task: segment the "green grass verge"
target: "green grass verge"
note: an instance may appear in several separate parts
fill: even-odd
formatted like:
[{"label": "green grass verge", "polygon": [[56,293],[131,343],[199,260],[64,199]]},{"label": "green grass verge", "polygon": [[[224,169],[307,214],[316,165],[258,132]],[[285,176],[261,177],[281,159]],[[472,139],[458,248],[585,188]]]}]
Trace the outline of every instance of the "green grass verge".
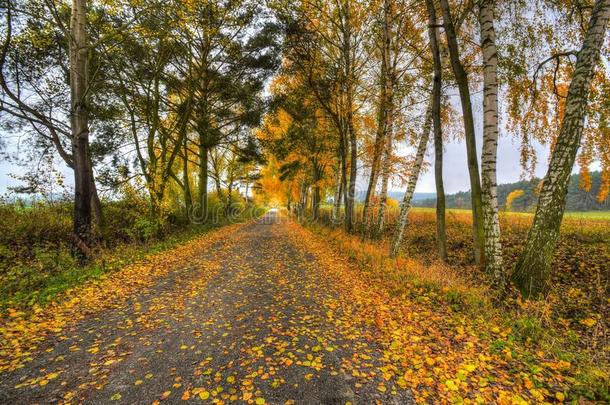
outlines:
[{"label": "green grass verge", "polygon": [[26,311],[36,306],[42,306],[58,297],[64,292],[90,280],[95,280],[155,253],[165,251],[194,239],[223,226],[252,219],[261,215],[264,210],[253,209],[253,216],[245,216],[238,219],[234,218],[230,221],[224,220],[211,224],[193,225],[174,232],[161,240],[143,244],[127,244],[119,246],[111,251],[103,252],[90,263],[81,267],[77,266],[73,260],[65,260],[63,265],[60,269],[48,274],[38,281],[35,289],[27,288],[27,280],[24,280],[24,288],[8,294],[0,289],[0,314],[5,312],[8,308],[12,308]]}]

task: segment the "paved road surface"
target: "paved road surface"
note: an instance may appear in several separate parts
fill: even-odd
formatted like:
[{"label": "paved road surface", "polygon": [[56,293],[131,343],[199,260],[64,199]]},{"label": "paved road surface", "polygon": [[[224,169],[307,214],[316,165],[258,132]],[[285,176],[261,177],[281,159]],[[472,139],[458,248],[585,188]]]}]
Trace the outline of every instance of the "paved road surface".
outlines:
[{"label": "paved road surface", "polygon": [[[383,364],[382,352],[369,337],[375,332],[356,322],[343,322],[350,317],[349,307],[327,277],[321,276],[314,252],[308,252],[289,236],[289,227],[279,221],[276,212],[270,212],[260,220],[239,228],[226,239],[212,246],[207,253],[206,266],[188,266],[171,272],[152,287],[129,299],[121,308],[104,311],[77,323],[61,335],[66,339],[49,339],[44,350],[18,371],[0,376],[0,402],[10,404],[43,403],[186,403],[190,402],[221,403],[369,404],[374,403],[400,404],[412,402],[410,394],[384,380],[379,369]],[[211,271],[216,272],[213,277],[202,277]]]}]

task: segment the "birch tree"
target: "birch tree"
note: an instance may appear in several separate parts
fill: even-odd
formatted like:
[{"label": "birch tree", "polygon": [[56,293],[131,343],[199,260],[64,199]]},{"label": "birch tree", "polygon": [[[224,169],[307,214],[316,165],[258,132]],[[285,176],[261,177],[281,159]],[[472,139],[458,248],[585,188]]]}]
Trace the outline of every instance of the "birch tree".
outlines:
[{"label": "birch tree", "polygon": [[[391,31],[393,0],[384,0],[382,10],[381,61],[379,103],[378,108],[377,127],[370,173],[368,185],[363,206],[363,238],[368,233],[369,223],[369,217],[368,212],[371,199],[373,196],[378,179],[378,174],[381,160],[387,147],[386,139],[389,135],[391,125],[394,83],[395,74],[394,69],[395,66],[391,56],[393,44],[392,43],[392,33]],[[387,193],[387,183],[385,187]]]},{"label": "birch tree", "polygon": [[544,178],[533,223],[530,229],[524,249],[519,259],[512,279],[525,297],[537,297],[546,290],[554,252],[556,247],[565,207],[565,202],[570,175],[580,146],[587,109],[591,83],[595,68],[598,64],[610,14],[610,0],[597,0],[592,11],[588,27],[578,54],[575,68],[569,87],[564,114],[556,144],[552,152],[547,172]]},{"label": "birch tree", "polygon": [[479,6],[479,18],[483,65],[483,144],[481,162],[482,183],[481,187],[482,195],[485,263],[486,272],[491,276],[497,286],[501,289],[504,283],[504,274],[502,254],[500,239],[500,228],[498,208],[496,167],[498,138],[498,81],[497,77],[498,63],[496,44],[495,38],[493,0],[481,0]]},{"label": "birch tree", "polygon": [[[391,174],[393,137],[393,126],[390,126],[385,137],[385,143],[383,153],[383,158],[381,178],[381,188],[379,196],[379,206],[377,214],[375,226],[372,235],[377,238],[382,235],[385,223],[385,218],[387,206],[388,192],[388,188]],[[393,114],[393,110],[388,113]],[[393,123],[392,119],[389,123]]]},{"label": "birch tree", "polygon": [[430,134],[432,122],[432,103],[430,103],[426,112],[421,135],[414,160],[412,166],[406,190],[401,204],[401,208],[399,216],[397,220],[397,225],[391,245],[390,252],[390,257],[396,257],[398,253],[403,236],[407,221],[408,214],[411,208],[412,199],[420,173]]}]

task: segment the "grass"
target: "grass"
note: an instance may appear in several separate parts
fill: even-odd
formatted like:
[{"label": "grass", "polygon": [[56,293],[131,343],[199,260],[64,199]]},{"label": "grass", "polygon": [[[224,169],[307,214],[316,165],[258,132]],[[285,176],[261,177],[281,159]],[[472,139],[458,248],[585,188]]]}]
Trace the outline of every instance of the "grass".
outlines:
[{"label": "grass", "polygon": [[[77,265],[67,252],[61,252],[54,254],[54,258],[64,256],[53,271],[45,271],[36,282],[36,288],[26,288],[30,285],[27,280],[22,280],[22,288],[0,288],[0,312],[4,312],[8,309],[28,310],[32,308],[39,307],[59,297],[63,293],[87,281],[98,279],[125,266],[155,253],[167,250],[196,238],[205,233],[234,222],[243,222],[251,217],[242,217],[231,221],[223,220],[214,223],[189,226],[175,231],[160,240],[143,243],[132,243],[122,244],[110,249],[101,249],[89,264],[81,267]],[[30,274],[30,272],[23,272],[23,274]]]},{"label": "grass", "polygon": [[[610,221],[610,211],[576,211],[572,212],[565,212],[564,219],[573,220],[578,220],[582,219],[589,220],[599,220]],[[529,212],[501,212],[501,215],[511,217],[513,216],[518,217],[533,217],[534,214]],[[414,207],[411,212],[434,213],[436,208],[421,207]],[[448,214],[454,213],[459,214],[470,214],[471,210],[465,209],[447,209]]]},{"label": "grass", "polygon": [[[364,269],[382,280],[387,289],[395,296],[408,295],[421,288],[438,298],[439,304],[461,313],[470,318],[482,316],[510,331],[505,338],[493,342],[493,347],[501,351],[517,351],[523,362],[531,361],[531,367],[536,368],[540,353],[568,365],[574,396],[584,398],[610,401],[610,292],[610,228],[606,221],[610,216],[608,212],[570,213],[562,225],[561,236],[552,265],[551,290],[544,301],[522,301],[513,289],[503,302],[495,302],[486,277],[473,265],[471,233],[471,215],[469,210],[449,210],[447,217],[449,264],[439,263],[436,255],[435,210],[426,208],[416,208],[411,212],[404,236],[401,255],[395,262],[389,261],[387,240],[392,236],[397,212],[388,214],[386,231],[381,240],[362,242],[359,236],[346,235],[339,227],[333,229],[323,225],[330,214],[325,208],[322,214],[323,224],[311,225],[328,240],[333,241]],[[533,215],[526,213],[502,213],[501,217],[502,239],[506,271],[510,273],[525,241]]]}]

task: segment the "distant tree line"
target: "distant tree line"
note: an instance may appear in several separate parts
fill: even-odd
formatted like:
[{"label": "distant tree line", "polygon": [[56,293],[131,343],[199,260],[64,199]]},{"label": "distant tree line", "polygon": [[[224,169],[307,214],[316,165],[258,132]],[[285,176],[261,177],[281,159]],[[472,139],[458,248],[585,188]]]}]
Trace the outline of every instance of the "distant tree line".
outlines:
[{"label": "distant tree line", "polygon": [[[600,172],[593,172],[590,174],[591,186],[588,191],[581,186],[581,176],[577,174],[572,175],[570,179],[566,201],[566,211],[585,211],[610,210],[610,199],[607,198],[603,201],[599,201],[598,197],[602,183],[602,177]],[[515,198],[512,204],[511,211],[527,212],[534,211],[538,200],[538,195],[541,179],[537,178],[528,180],[524,180],[517,182],[498,185],[498,202],[501,209],[506,209],[507,198],[511,192],[518,190],[522,190],[523,194]],[[471,205],[470,198],[470,191],[464,191],[453,194],[446,195],[446,204],[447,208],[458,208],[469,209]],[[415,206],[426,207],[436,207],[436,198],[430,198],[413,202]]]}]

